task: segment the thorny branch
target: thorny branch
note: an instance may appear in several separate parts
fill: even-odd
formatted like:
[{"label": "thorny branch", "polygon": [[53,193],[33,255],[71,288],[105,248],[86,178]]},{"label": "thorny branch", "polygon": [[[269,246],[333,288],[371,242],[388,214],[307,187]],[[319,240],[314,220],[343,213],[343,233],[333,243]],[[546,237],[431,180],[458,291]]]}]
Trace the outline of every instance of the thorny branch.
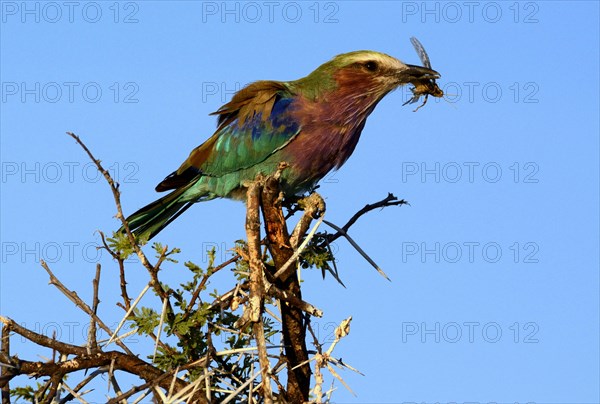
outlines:
[{"label": "thorny branch", "polygon": [[[292,296],[302,299],[299,277],[292,270],[287,277],[280,275],[282,267],[292,260],[295,252],[291,245],[290,237],[281,207],[282,200],[278,180],[281,173],[288,165],[282,162],[274,176],[267,177],[262,192],[262,212],[265,219],[265,225],[267,237],[267,244],[275,265],[275,270],[273,274],[275,286]],[[287,361],[287,399],[292,402],[303,402],[308,400],[311,370],[308,364],[308,352],[306,346],[304,313],[302,309],[293,305],[288,301],[279,301],[282,318],[282,331],[285,348],[285,357]],[[290,265],[295,269],[297,265]],[[304,236],[299,234],[298,238]]]},{"label": "thorny branch", "polygon": [[265,270],[263,262],[260,256],[260,219],[259,215],[260,197],[262,187],[260,183],[261,179],[257,177],[257,180],[248,187],[247,196],[247,207],[246,228],[250,269],[250,298],[242,319],[248,314],[248,319],[252,324],[253,332],[257,345],[262,377],[262,387],[265,403],[271,404],[273,400],[270,378],[270,362],[268,358],[262,318],[264,307],[265,292],[263,279]]},{"label": "thorny branch", "polygon": [[[298,201],[297,207],[304,212],[290,235],[287,229],[286,218],[282,211],[283,197],[279,190],[279,178],[288,165],[281,163],[276,173],[248,184],[246,229],[248,242],[245,248],[237,248],[234,257],[203,273],[188,290],[191,295],[189,302],[183,300],[178,292],[162,286],[158,278],[161,265],[172,254],[166,246],[160,249],[157,262],[152,266],[129,228],[121,207],[119,186],[76,134],[68,132],[90,157],[111,188],[119,219],[131,246],[150,276],[150,285],[160,299],[169,324],[174,324],[175,316],[171,299],[181,308],[180,321],[187,320],[199,310],[235,310],[238,305],[244,305],[244,313],[236,323],[238,329],[225,328],[215,323],[209,323],[206,354],[166,370],[138,358],[119,337],[114,341],[125,352],[109,351],[96,341],[96,327],[113,334],[97,314],[99,303],[100,263],[96,266],[91,307],[56,278],[45,261],[41,262],[53,285],[90,317],[90,325],[86,344],[81,346],[65,343],[27,329],[9,318],[0,316],[3,325],[0,349],[0,385],[3,404],[10,402],[9,381],[17,375],[26,374],[35,377],[49,377],[35,394],[49,403],[63,390],[70,393],[59,402],[77,399],[84,402],[82,389],[99,374],[107,373],[116,393],[108,403],[120,403],[137,393],[144,393],[135,402],[152,393],[156,400],[165,401],[167,392],[170,400],[178,399],[202,403],[214,402],[213,391],[228,392],[227,400],[237,400],[238,395],[247,388],[247,397],[261,397],[267,404],[279,399],[290,402],[308,401],[311,373],[309,362],[315,360],[316,400],[321,403],[323,376],[321,369],[327,367],[331,374],[345,385],[330,364],[353,369],[344,363],[331,357],[333,348],[347,333],[350,319],[344,321],[336,331],[336,340],[325,353],[315,337],[317,352],[311,359],[306,346],[306,330],[311,331],[309,316],[321,317],[323,312],[302,299],[297,271],[299,255],[316,234],[327,244],[344,235],[375,267],[374,263],[347,234],[349,229],[361,216],[374,209],[407,204],[391,194],[379,202],[367,205],[356,213],[342,228],[323,220],[326,204],[316,192]],[[240,262],[249,264],[249,279],[242,279],[228,292],[215,295],[212,305],[205,304],[199,296],[207,286],[212,275],[226,267]],[[9,335],[12,331],[40,346],[49,348],[59,355],[46,362],[24,360],[10,354]],[[268,352],[267,339],[263,315],[278,318],[265,304],[276,298],[280,307],[285,354],[278,357]],[[222,330],[242,338],[247,335],[243,326],[250,322],[253,336],[257,348],[248,347],[217,352],[212,343],[212,333]],[[103,246],[118,263],[122,302],[116,303],[129,314],[135,305],[129,296],[125,276],[125,262],[119,251],[110,248],[103,233],[99,231]],[[236,373],[241,363],[232,365],[225,357],[234,354],[255,356],[257,351],[261,369],[258,374],[251,371],[245,380]],[[145,382],[122,393],[115,376],[117,370],[136,375]],[[93,371],[73,388],[66,385],[65,376],[71,373],[88,369]],[[161,341],[162,315],[158,336],[151,331],[145,331],[169,355],[179,355],[179,351]],[[315,233],[321,221],[333,227],[337,233]],[[230,377],[231,383],[217,385],[212,381],[218,374]],[[288,374],[285,388],[279,381],[277,373],[287,367]],[[260,212],[265,219],[266,238],[260,239]],[[196,372],[201,377],[191,378],[191,372],[183,379],[178,376],[181,371]],[[170,332],[182,342],[188,341],[175,328]],[[311,224],[315,218],[319,220],[309,233]],[[218,366],[214,371],[208,369],[212,362]],[[253,380],[260,374],[262,380],[258,384]],[[272,390],[272,382],[278,390],[276,397]],[[273,358],[278,358],[277,364],[270,366]],[[268,263],[268,251],[273,261]],[[261,246],[267,247],[261,254]]]},{"label": "thorny branch", "polygon": [[[349,228],[362,216],[367,213],[378,208],[382,209],[391,206],[400,206],[408,204],[404,199],[399,200],[397,197],[390,193],[382,200],[372,204],[368,204],[351,217],[349,221],[342,227],[340,227],[328,221],[324,220],[323,222],[335,230],[336,230],[336,233],[330,234],[320,234],[325,238],[323,242],[328,249],[331,242],[342,236],[346,238],[349,243],[358,251],[372,267],[376,269],[379,274],[389,281],[392,281],[377,264],[352,238],[348,233]],[[337,270],[332,272],[333,276],[344,286],[344,285],[338,277]]]},{"label": "thorny branch", "polygon": [[327,367],[330,373],[344,385],[351,393],[355,395],[348,385],[344,381],[335,371],[331,366],[330,362],[341,368],[346,368],[362,375],[362,374],[349,365],[331,356],[334,349],[341,339],[349,334],[352,317],[349,317],[341,322],[334,332],[335,338],[326,352],[323,352],[322,345],[318,340],[309,322],[307,324],[309,332],[310,332],[313,338],[313,343],[318,352],[311,358],[315,360],[315,385],[313,392],[316,398],[316,403],[322,403],[322,385],[324,380],[321,369]]},{"label": "thorny branch", "polygon": [[[120,198],[119,184],[114,181],[109,173],[102,165],[99,159],[96,159],[89,149],[81,140],[78,136],[71,132],[67,132],[83,149],[94,163],[99,171],[104,177],[110,187],[117,210],[117,217],[121,222],[131,246],[143,265],[148,271],[151,276],[152,282],[151,284],[156,294],[163,300],[168,299],[169,293],[162,288],[157,276],[162,261],[167,250],[166,245],[156,265],[152,265],[144,254],[130,229],[123,213]],[[167,314],[172,320],[173,310],[169,302],[167,305]]]},{"label": "thorny branch", "polygon": [[[74,291],[70,291],[54,274],[44,260],[41,260],[40,264],[47,272],[50,277],[50,283],[58,289],[78,307],[88,315],[106,332],[110,335],[112,332],[110,329],[79,296]],[[117,345],[127,353],[133,355],[133,354],[123,342],[117,340]]]},{"label": "thorny branch", "polygon": [[343,227],[335,233],[331,234],[327,236],[329,242],[333,242],[340,237],[346,235],[350,227],[362,216],[367,213],[371,211],[379,208],[383,208],[392,206],[396,206],[409,205],[409,203],[403,199],[399,199],[395,196],[389,192],[388,196],[380,201],[370,204],[365,205],[363,208],[353,215]]},{"label": "thorny branch", "polygon": [[[58,341],[27,329],[19,325],[12,319],[0,316],[0,322],[14,332],[39,345],[54,349],[65,355],[75,355],[75,358],[66,360],[46,362],[33,362],[20,359],[14,356],[10,358],[14,370],[7,379],[1,381],[2,386],[12,378],[20,374],[25,374],[36,377],[49,376],[59,381],[67,374],[81,370],[110,366],[117,370],[121,370],[134,374],[147,381],[151,382],[162,376],[164,372],[140,359],[136,355],[113,351],[88,354],[86,348]],[[174,382],[178,389],[184,388],[187,384],[177,377]],[[165,380],[157,385],[168,389],[173,380]]]}]

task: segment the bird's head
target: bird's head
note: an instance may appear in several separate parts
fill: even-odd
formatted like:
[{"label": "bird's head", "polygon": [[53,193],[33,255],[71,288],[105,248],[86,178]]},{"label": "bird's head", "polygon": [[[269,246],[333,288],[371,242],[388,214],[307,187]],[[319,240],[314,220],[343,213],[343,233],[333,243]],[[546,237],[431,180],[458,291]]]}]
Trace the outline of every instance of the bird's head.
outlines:
[{"label": "bird's head", "polygon": [[339,102],[343,99],[358,101],[362,99],[361,103],[375,104],[388,93],[402,85],[411,83],[415,84],[427,80],[440,78],[440,74],[430,68],[406,64],[395,58],[383,53],[367,50],[363,50],[338,55],[320,66],[308,76],[298,81],[307,96],[315,100],[323,101],[329,99],[334,102]]}]

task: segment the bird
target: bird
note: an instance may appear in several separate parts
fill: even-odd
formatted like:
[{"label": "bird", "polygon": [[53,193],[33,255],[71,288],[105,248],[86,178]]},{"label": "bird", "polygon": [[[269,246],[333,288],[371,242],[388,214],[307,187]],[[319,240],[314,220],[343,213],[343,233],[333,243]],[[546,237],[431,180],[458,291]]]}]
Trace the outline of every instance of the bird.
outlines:
[{"label": "bird", "polygon": [[287,163],[287,168],[281,172],[280,184],[284,197],[300,195],[314,188],[318,182],[331,171],[339,169],[348,159],[355,149],[368,117],[386,94],[409,83],[416,87],[440,77],[439,73],[428,67],[407,64],[387,54],[369,50],[360,50],[337,55],[304,77],[293,81],[274,81],[262,80],[251,83],[234,94],[230,101],[210,115],[217,115],[217,127],[213,135],[193,150],[179,168],[166,177],[155,188],[157,192],[171,191],[166,195],[142,208],[126,218],[130,231],[141,240],[150,240],[175,219],[195,203],[221,198],[245,200],[248,183],[261,174],[265,176],[274,173],[281,162]]}]

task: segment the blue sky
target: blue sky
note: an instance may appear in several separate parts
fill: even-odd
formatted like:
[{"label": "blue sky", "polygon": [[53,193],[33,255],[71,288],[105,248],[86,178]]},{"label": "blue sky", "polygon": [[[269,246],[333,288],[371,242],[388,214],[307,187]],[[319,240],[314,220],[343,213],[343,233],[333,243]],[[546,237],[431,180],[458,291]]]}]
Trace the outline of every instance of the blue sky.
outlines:
[{"label": "blue sky", "polygon": [[[370,116],[355,153],[340,171],[325,178],[320,191],[328,204],[327,219],[341,225],[358,209],[391,193],[410,201],[411,207],[392,208],[361,218],[350,233],[392,278],[392,284],[381,278],[345,241],[336,242],[338,265],[347,289],[313,271],[304,271],[303,297],[326,312],[316,326],[325,339],[332,331],[332,324],[353,315],[351,334],[336,348],[337,355],[366,375],[342,374],[358,397],[338,385],[335,402],[422,402],[599,403],[599,60],[599,3],[590,1],[488,2],[196,2],[192,1],[84,2],[1,2],[1,232],[0,313],[42,332],[58,331],[66,341],[81,343],[88,320],[48,283],[38,259],[45,258],[59,277],[89,301],[95,262],[103,263],[100,311],[109,324],[119,322],[117,269],[108,256],[96,253],[97,229],[109,232],[118,226],[110,192],[66,131],[77,132],[121,184],[123,207],[129,214],[157,197],[153,187],[180,164],[190,151],[213,133],[216,119],[209,116],[241,86],[258,79],[292,80],[303,76],[338,53],[362,49],[382,51],[414,65],[420,63],[408,37],[418,36],[428,52],[447,100],[432,99],[416,113],[401,104],[410,97],[406,87],[387,96]],[[229,201],[214,201],[193,207],[158,236],[157,241],[182,248],[181,261],[206,262],[206,249],[213,245],[224,259],[234,240],[244,237],[244,205]],[[141,268],[131,264],[129,279],[132,294],[142,289],[147,279]],[[185,274],[174,264],[163,273],[166,283],[176,284]],[[31,359],[37,353],[15,336],[11,347]],[[227,287],[227,274],[214,287]]]}]

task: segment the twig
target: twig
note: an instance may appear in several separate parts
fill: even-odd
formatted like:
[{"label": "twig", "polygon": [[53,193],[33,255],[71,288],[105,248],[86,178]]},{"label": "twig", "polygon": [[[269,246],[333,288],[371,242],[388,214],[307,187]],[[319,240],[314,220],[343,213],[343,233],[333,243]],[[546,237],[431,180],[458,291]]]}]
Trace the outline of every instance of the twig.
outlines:
[{"label": "twig", "polygon": [[130,310],[129,309],[131,300],[128,295],[127,288],[127,283],[125,277],[125,272],[124,261],[119,254],[114,252],[108,245],[105,239],[105,236],[103,232],[98,230],[99,235],[100,234],[104,249],[108,251],[111,256],[118,262],[119,268],[120,285],[121,291],[121,295],[123,299],[123,305],[116,303],[120,306],[126,311]]},{"label": "twig", "polygon": [[[121,341],[128,337],[133,335],[139,332],[139,328],[136,327],[125,333],[118,336],[113,339],[113,342],[117,343],[117,341]],[[97,342],[101,345],[107,343],[110,339],[110,335],[108,338],[99,341]],[[111,337],[112,335],[112,330],[111,332]]]},{"label": "twig", "polygon": [[[212,395],[210,378],[210,374],[208,371],[207,367],[204,367],[203,372],[204,370],[205,389],[207,402],[211,403],[212,399]],[[192,392],[192,393],[186,402],[186,404],[188,404],[193,396],[198,386],[195,386],[193,391]]]},{"label": "twig", "polygon": [[149,289],[151,284],[149,282],[140,293],[133,303],[128,311],[121,320],[116,328],[112,334],[109,340],[105,345],[105,347],[109,345],[114,340],[121,328],[142,298]]},{"label": "twig", "polygon": [[285,291],[282,290],[271,284],[267,287],[267,292],[277,298],[284,301],[289,303],[295,307],[313,316],[318,317],[323,317],[323,312],[309,303]]},{"label": "twig", "polygon": [[[314,344],[317,349],[317,353],[314,357],[316,362],[315,369],[315,374],[321,375],[317,379],[314,391],[317,398],[317,403],[321,403],[322,391],[322,387],[323,379],[320,370],[322,368],[327,367],[331,374],[337,379],[354,395],[357,396],[352,390],[330,365],[329,362],[338,362],[331,357],[332,352],[341,339],[349,334],[352,317],[349,317],[342,321],[338,327],[337,326],[334,333],[335,338],[326,352],[322,352],[322,346],[318,341],[313,330],[310,326],[308,328],[314,339]],[[349,366],[345,366],[355,371],[357,371]]]},{"label": "twig", "polygon": [[216,352],[214,356],[222,356],[235,354],[239,353],[243,353],[255,351],[259,348],[256,347],[244,347],[246,348],[229,349],[221,351]]},{"label": "twig", "polygon": [[[328,251],[332,258],[331,263],[332,261],[333,269],[328,266],[327,267],[328,270],[336,280],[339,283],[345,288],[346,288],[346,286],[343,282],[339,276],[339,273],[337,267],[336,260],[333,254],[329,240],[326,240],[326,246]],[[324,272],[323,274],[323,278],[325,276]]]},{"label": "twig", "polygon": [[163,327],[165,314],[167,306],[167,299],[165,299],[164,301],[163,299],[163,304],[161,312],[160,321],[159,321],[157,334],[155,339],[156,343],[154,349],[152,362],[154,363],[156,359],[156,355],[158,348]]},{"label": "twig", "polygon": [[[250,383],[248,387],[248,404],[250,404],[252,403],[253,391],[254,384],[252,383]],[[253,374],[254,372],[254,362],[252,362],[250,366],[250,374]]]},{"label": "twig", "polygon": [[[147,390],[133,401],[133,404],[137,404],[141,403],[143,399],[151,393],[152,393],[152,390],[149,389]],[[125,399],[124,401],[126,402]]]},{"label": "twig", "polygon": [[[45,261],[41,260],[40,264],[47,272],[50,277],[50,283],[59,289],[70,300],[78,307],[84,311],[85,313],[94,318],[97,324],[101,328],[109,334],[113,334],[109,327],[105,325],[103,321],[98,317],[96,315],[90,307],[78,296],[76,292],[71,291],[66,288],[64,284],[54,275]],[[134,355],[131,351],[126,345],[119,341],[117,343],[119,347],[129,354]]]},{"label": "twig", "polygon": [[58,371],[54,373],[50,377],[50,387],[47,394],[45,398],[42,402],[42,404],[49,404],[53,402],[58,392],[63,378],[67,371],[61,370],[63,371]]},{"label": "twig", "polygon": [[149,381],[141,385],[132,387],[131,389],[126,392],[119,395],[107,401],[107,404],[115,404],[119,403],[128,398],[134,394],[149,388],[155,384],[160,382],[168,377],[170,373],[165,373],[155,380]]},{"label": "twig", "polygon": [[289,276],[290,270],[288,269],[292,268],[292,265],[296,263],[299,256],[308,244],[316,232],[316,231],[324,219],[324,215],[322,215],[317,222],[313,227],[311,231],[304,240],[299,247],[292,255],[284,265],[280,267],[274,275],[274,278],[280,278],[284,280]]},{"label": "twig", "polygon": [[[170,391],[169,398],[169,403],[175,403],[191,399],[197,390],[200,385],[205,379],[209,373],[205,373],[205,374],[199,377],[193,382],[189,384],[184,389],[180,390],[176,395],[172,395]],[[207,401],[209,399],[207,396]]]},{"label": "twig", "polygon": [[379,272],[379,274],[389,281],[392,281],[385,273],[370,257],[346,232],[343,228],[340,228],[336,225],[328,221],[324,221],[326,224],[336,230],[337,230],[338,234],[342,234],[355,249]]},{"label": "twig", "polygon": [[[175,382],[177,379],[177,374],[178,374],[180,370],[178,369],[181,367],[177,366],[173,374],[173,378],[171,384],[167,393],[168,397],[171,397],[173,393],[173,389],[175,384]],[[189,389],[189,385],[185,387]],[[184,388],[182,391],[185,390]]]},{"label": "twig", "polygon": [[341,339],[349,334],[350,330],[350,324],[352,320],[351,316],[346,319],[342,321],[338,327],[337,326],[334,333],[335,337],[329,348],[325,353],[325,355],[330,356],[334,349]]},{"label": "twig", "polygon": [[354,392],[344,380],[335,371],[331,366],[332,365],[327,364],[327,367],[331,374],[343,384],[349,392],[355,396],[357,395]]},{"label": "twig", "polygon": [[52,381],[51,379],[47,379],[41,388],[38,389],[34,394],[34,398],[36,403],[41,401],[50,387]]},{"label": "twig", "polygon": [[127,283],[125,277],[125,272],[124,261],[121,259],[118,260],[119,267],[119,271],[120,283],[121,293],[123,300],[124,303],[123,308],[125,311],[129,310],[131,301],[130,297],[128,296],[127,287]]},{"label": "twig", "polygon": [[189,316],[201,292],[204,288],[210,276],[231,264],[235,262],[241,258],[239,253],[230,259],[222,263],[210,271],[210,274],[205,275],[198,286],[193,293],[192,296],[183,316],[183,320],[186,320]]},{"label": "twig", "polygon": [[[114,372],[111,372],[109,379],[114,391],[117,395],[122,393],[121,389],[116,378],[114,374]],[[125,400],[123,400],[122,404],[127,404]],[[113,363],[111,364],[111,368],[114,364],[114,360]]]},{"label": "twig", "polygon": [[67,384],[63,382],[62,385],[69,393],[68,395],[72,396],[72,397],[77,399],[83,404],[89,404],[88,402],[83,399],[82,394],[79,393],[70,388]]},{"label": "twig", "polygon": [[163,288],[158,278],[158,273],[160,269],[160,265],[163,263],[167,256],[168,246],[164,246],[160,254],[156,265],[147,268],[150,274],[151,278],[150,286],[152,286],[156,294],[163,300],[167,300],[168,313],[172,313],[173,311],[169,302],[169,291],[164,289]]},{"label": "twig", "polygon": [[[104,177],[110,187],[117,210],[117,217],[121,222],[131,246],[135,252],[143,266],[147,269],[151,276],[152,280],[152,286],[156,293],[158,295],[164,298],[168,295],[162,288],[159,281],[158,282],[157,274],[159,270],[159,265],[152,266],[141,249],[129,227],[128,223],[124,216],[121,204],[119,186],[112,178],[110,174],[101,164],[100,160],[96,159],[91,152],[78,136],[71,132],[67,132],[83,149]],[[169,303],[168,308],[169,319],[172,320],[172,315],[173,311]]]},{"label": "twig", "polygon": [[400,200],[395,196],[391,193],[388,193],[388,196],[380,201],[370,204],[365,205],[363,208],[353,215],[345,225],[341,229],[345,232],[343,233],[338,231],[338,233],[327,235],[329,242],[334,241],[348,231],[351,226],[363,215],[375,209],[380,208],[384,208],[390,206],[396,206],[409,205],[409,203],[403,199]]},{"label": "twig", "polygon": [[99,303],[99,299],[98,297],[100,277],[101,271],[101,267],[100,263],[97,263],[96,268],[96,272],[95,277],[93,281],[93,296],[92,311],[94,316],[90,316],[90,328],[88,334],[88,354],[90,354],[99,348],[98,347],[96,337],[96,322],[93,317],[96,316],[97,318],[97,311]]},{"label": "twig", "polygon": [[[52,351],[52,357],[51,361],[54,362],[56,362],[57,351],[53,348]],[[56,341],[56,330],[53,330],[52,335],[52,340],[55,341]]]},{"label": "twig", "polygon": [[226,404],[235,399],[236,399],[238,394],[242,391],[251,383],[261,374],[260,372],[256,372],[254,375],[247,380],[236,390],[231,393],[226,399],[222,401],[222,404]]},{"label": "twig", "polygon": [[310,318],[307,318],[307,328],[313,339],[313,344],[317,350],[317,353],[314,357],[316,363],[314,373],[315,371],[315,386],[313,390],[313,394],[315,395],[316,403],[321,403],[322,397],[322,385],[324,381],[323,376],[321,372],[321,368],[324,367],[323,360],[322,350],[322,346],[319,341],[311,325]]},{"label": "twig", "polygon": [[152,390],[155,394],[155,402],[166,403],[164,404],[168,403],[168,399],[166,395],[165,395],[163,391],[155,386],[154,387],[153,385]]},{"label": "twig", "polygon": [[[128,398],[134,394],[157,385],[159,385],[168,390],[171,378],[175,370],[171,370],[166,372],[152,380],[146,380],[146,383],[141,385],[132,387],[131,389],[124,393],[107,401],[107,404],[116,404]],[[207,366],[208,362],[207,357],[205,357],[179,367],[179,371],[186,370],[198,366]],[[202,403],[207,403],[204,399],[201,400],[197,397],[195,398]],[[187,387],[186,385],[182,385],[182,389]]]},{"label": "twig", "polygon": [[[83,380],[72,389],[73,391],[62,399],[59,404],[64,404],[71,400],[75,397],[73,393],[76,393],[86,385],[97,376],[101,374],[105,373],[109,370],[105,367],[99,367]],[[84,393],[80,393],[83,395]]]}]

